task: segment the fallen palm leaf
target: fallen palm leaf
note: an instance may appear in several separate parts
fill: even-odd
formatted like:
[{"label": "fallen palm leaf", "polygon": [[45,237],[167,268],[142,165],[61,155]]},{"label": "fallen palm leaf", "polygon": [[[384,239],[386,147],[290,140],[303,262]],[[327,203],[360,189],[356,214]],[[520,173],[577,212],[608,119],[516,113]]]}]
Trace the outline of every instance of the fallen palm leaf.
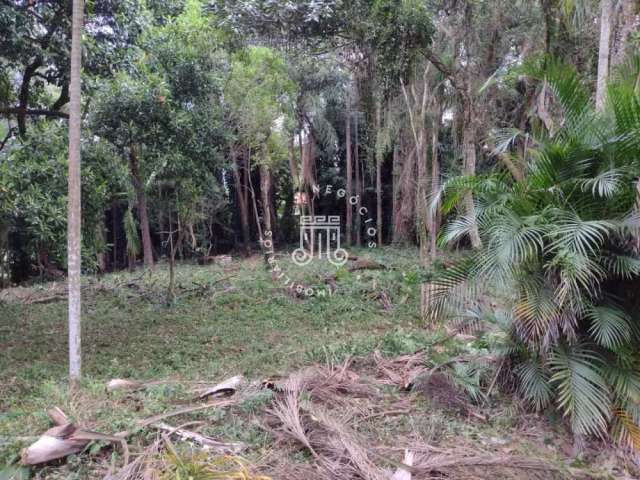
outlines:
[{"label": "fallen palm leaf", "polygon": [[125,457],[125,464],[128,463],[128,447],[125,439],[126,433],[116,436],[79,429],[69,421],[65,413],[57,407],[48,410],[48,414],[56,426],[46,431],[31,445],[23,450],[21,460],[24,465],[34,465],[65,457],[82,451],[93,440],[121,443]]},{"label": "fallen palm leaf", "polygon": [[108,392],[112,392],[118,390],[138,390],[144,388],[145,384],[142,382],[130,380],[116,378],[109,381],[106,388]]},{"label": "fallen palm leaf", "polygon": [[22,463],[26,465],[34,465],[65,457],[80,452],[88,445],[90,441],[104,441],[120,443],[123,447],[125,454],[125,463],[128,463],[128,450],[126,442],[124,438],[78,429],[72,424],[68,424],[54,427],[48,430],[34,443],[23,451],[22,456]]},{"label": "fallen palm leaf", "polygon": [[89,441],[84,439],[79,439],[74,436],[77,430],[72,424],[61,425],[54,427],[44,432],[38,440],[23,451],[21,460],[24,465],[35,465],[61,458],[80,452],[85,448]]},{"label": "fallen palm leaf", "polygon": [[246,381],[243,375],[237,375],[226,380],[208,389],[198,397],[201,399],[211,396],[224,395],[233,395]]}]

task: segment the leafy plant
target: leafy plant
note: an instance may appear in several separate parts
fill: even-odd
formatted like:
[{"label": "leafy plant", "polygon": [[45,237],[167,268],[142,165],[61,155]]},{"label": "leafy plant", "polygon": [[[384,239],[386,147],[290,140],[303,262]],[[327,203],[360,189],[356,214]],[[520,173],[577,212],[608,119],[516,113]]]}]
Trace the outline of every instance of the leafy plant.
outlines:
[{"label": "leafy plant", "polygon": [[[638,302],[630,292],[640,286],[638,202],[637,182],[640,175],[640,96],[635,83],[640,71],[637,58],[624,67],[609,88],[606,110],[598,113],[592,106],[589,93],[573,68],[554,61],[547,61],[544,68],[527,66],[527,73],[547,83],[562,111],[562,126],[555,132],[543,132],[529,146],[527,171],[524,179],[514,180],[496,172],[476,177],[456,177],[445,183],[440,194],[444,211],[455,212],[467,191],[475,194],[477,222],[484,248],[434,275],[431,303],[432,315],[460,317],[460,310],[467,309],[473,292],[491,286],[509,291],[512,321],[507,328],[513,344],[507,353],[515,360],[513,372],[521,395],[539,410],[553,403],[568,417],[575,434],[603,436],[610,430],[621,443],[638,446],[638,350],[640,343],[637,312]],[[455,243],[469,234],[470,219],[455,215],[443,232],[440,243]]]}]

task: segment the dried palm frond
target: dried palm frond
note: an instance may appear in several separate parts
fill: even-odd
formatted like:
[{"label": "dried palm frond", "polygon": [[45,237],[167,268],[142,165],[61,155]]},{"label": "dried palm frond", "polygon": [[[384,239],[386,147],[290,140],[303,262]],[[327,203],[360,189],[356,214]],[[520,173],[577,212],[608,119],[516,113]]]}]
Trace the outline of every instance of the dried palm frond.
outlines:
[{"label": "dried palm frond", "polygon": [[270,410],[271,413],[280,420],[283,432],[287,434],[307,448],[312,455],[317,458],[318,455],[313,448],[301,420],[299,402],[302,389],[302,377],[293,374],[283,386],[285,392],[283,398],[275,402]]},{"label": "dried palm frond", "polygon": [[340,365],[317,366],[303,370],[298,374],[310,399],[320,404],[334,408],[350,409],[362,411],[366,410],[362,400],[373,400],[378,397],[379,393],[371,382],[367,381],[350,368],[352,360],[348,359]]},{"label": "dried palm frond", "polygon": [[131,462],[115,473],[110,473],[105,476],[104,480],[156,480],[158,477],[155,469],[158,455],[160,451],[161,443],[161,439],[157,439],[148,446]]},{"label": "dried palm frond", "polygon": [[418,352],[414,354],[401,356],[393,358],[383,358],[379,351],[375,351],[373,355],[373,359],[382,377],[383,383],[395,385],[402,389],[406,390],[410,389],[417,378],[421,375],[426,372],[425,360],[423,352]]},{"label": "dried palm frond", "polygon": [[520,470],[527,470],[549,472],[557,472],[558,468],[540,459],[507,455],[492,455],[488,454],[474,455],[453,452],[451,453],[430,455],[419,458],[415,461],[412,471],[419,475],[426,475],[435,472],[444,472],[454,469],[461,469],[475,467],[497,467]]},{"label": "dried palm frond", "polygon": [[[362,478],[368,480],[385,480],[389,478],[389,473],[377,465],[372,459],[372,453],[370,449],[365,447],[366,443],[348,426],[344,418],[337,417],[333,414],[321,409],[314,409],[311,418],[324,430],[323,434],[313,438],[314,442],[318,443],[317,450],[323,452],[319,462],[322,467],[330,471],[341,474],[334,478]],[[350,472],[351,477],[347,476]]]}]

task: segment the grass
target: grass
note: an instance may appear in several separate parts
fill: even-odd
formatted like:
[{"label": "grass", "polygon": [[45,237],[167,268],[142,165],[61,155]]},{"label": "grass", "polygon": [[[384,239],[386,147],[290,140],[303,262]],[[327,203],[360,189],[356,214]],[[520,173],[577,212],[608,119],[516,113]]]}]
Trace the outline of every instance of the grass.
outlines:
[{"label": "grass", "polygon": [[[438,348],[429,350],[435,363],[479,345],[454,341],[442,342],[444,332],[424,330],[418,317],[419,279],[416,251],[382,248],[354,252],[392,267],[386,270],[347,271],[318,260],[303,268],[294,266],[286,255],[278,255],[278,263],[292,279],[323,290],[325,275],[337,274],[337,290],[333,295],[302,298],[291,296],[283,283],[273,280],[260,256],[235,261],[228,267],[182,264],[177,270],[178,297],[172,306],[166,304],[167,269],[161,264],[152,272],[119,273],[84,280],[88,286],[83,297],[83,388],[70,396],[66,381],[67,358],[66,303],[27,304],[16,302],[0,303],[0,466],[16,461],[22,446],[51,426],[45,409],[58,405],[84,428],[110,433],[126,430],[136,432],[132,440],[141,444],[153,433],[137,428],[135,420],[177,408],[193,399],[190,382],[210,380],[211,384],[238,373],[256,379],[285,374],[293,369],[317,362],[338,362],[349,356],[365,355],[377,349],[389,356],[415,352],[438,343]],[[493,406],[497,416],[486,424],[477,424],[433,408],[426,401],[411,397],[413,415],[381,418],[362,428],[374,430],[380,439],[416,432],[435,442],[462,438],[502,449],[504,437],[525,453],[533,447],[513,433],[519,421],[509,402]],[[234,408],[233,413],[213,409],[188,416],[187,420],[202,419],[208,422],[202,433],[253,445],[248,458],[258,458],[273,441],[261,426],[257,413],[271,402],[270,392],[262,392]],[[100,478],[115,452],[106,448],[95,456],[80,455],[34,471],[36,478]],[[169,381],[136,393],[124,392],[105,393],[105,383],[112,378]],[[566,433],[560,425],[540,433],[554,446],[566,440]],[[393,311],[386,311],[376,297],[383,290],[393,303]],[[542,441],[535,448],[548,455],[550,448]],[[48,292],[51,285],[32,287]]]},{"label": "grass", "polygon": [[[85,293],[83,301],[83,395],[91,397],[91,404],[104,402],[104,384],[111,378],[198,380],[214,380],[241,373],[251,378],[277,374],[314,361],[370,351],[381,344],[392,345],[394,336],[405,338],[404,332],[420,332],[416,306],[417,294],[411,275],[416,270],[410,250],[394,256],[392,250],[380,249],[362,254],[394,266],[393,270],[384,271],[340,272],[337,291],[331,296],[296,299],[289,294],[285,285],[273,281],[260,256],[242,261],[235,260],[231,267],[182,265],[177,270],[178,297],[174,305],[168,307],[164,300],[169,271],[161,264],[153,272],[141,276],[141,272],[110,274],[98,280],[105,289]],[[66,301],[42,304],[4,303],[0,308],[0,437],[37,435],[49,426],[44,410],[51,405],[69,403],[66,393],[67,352]],[[158,386],[148,391],[141,411],[130,412],[126,407],[97,413],[90,419],[96,428],[112,431],[129,426],[128,419],[167,408],[166,399],[180,399],[179,386]],[[326,262],[315,262],[301,270],[282,255],[277,262],[297,281],[323,288],[323,276],[336,270]],[[398,284],[393,293],[397,306],[391,315],[371,298],[375,291],[396,282],[408,274],[410,280]],[[215,283],[205,294],[197,286]]]}]

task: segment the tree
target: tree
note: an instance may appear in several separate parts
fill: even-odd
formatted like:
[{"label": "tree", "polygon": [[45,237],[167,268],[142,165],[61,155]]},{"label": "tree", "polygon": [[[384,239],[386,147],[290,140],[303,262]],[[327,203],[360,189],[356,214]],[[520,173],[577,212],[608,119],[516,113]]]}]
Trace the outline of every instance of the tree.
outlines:
[{"label": "tree", "polygon": [[[225,99],[236,134],[233,142],[243,146],[243,150],[248,155],[252,154],[255,164],[259,166],[260,184],[260,196],[262,225],[258,227],[259,232],[274,234],[275,227],[272,223],[275,213],[272,199],[273,171],[288,158],[288,143],[284,127],[287,116],[292,116],[295,93],[295,86],[288,76],[286,65],[281,56],[274,51],[264,47],[250,47],[238,52],[232,60],[230,74],[225,92]],[[249,178],[250,188],[254,204],[258,202]],[[247,155],[246,163],[247,174],[251,171],[250,160]],[[260,234],[261,243],[265,238]]]},{"label": "tree", "polygon": [[[19,78],[19,81],[10,81],[10,88],[0,94],[0,114],[17,120],[17,133],[23,138],[27,132],[28,119],[45,119],[68,118],[68,114],[62,109],[70,101],[69,76],[71,2],[60,0],[45,0],[36,2],[16,0],[3,1],[0,13],[0,30],[8,33],[0,38],[0,68],[11,78]],[[87,17],[86,39],[87,43],[85,69],[92,74],[108,76],[112,70],[112,65],[126,60],[131,44],[139,35],[143,18],[140,14],[138,5],[134,2],[113,2],[109,0],[98,0],[91,3],[90,13]]]},{"label": "tree", "polygon": [[601,0],[600,5],[601,9],[600,14],[600,36],[598,58],[596,101],[596,109],[600,111],[604,108],[605,97],[606,93],[606,87],[609,75],[610,51],[612,20],[613,0]]},{"label": "tree", "polygon": [[69,299],[68,303],[69,319],[69,373],[71,382],[76,383],[80,380],[81,374],[81,174],[80,170],[81,154],[81,69],[82,51],[83,11],[84,7],[83,0],[73,0],[71,62],[69,93],[70,99],[69,144],[68,211],[68,281]]}]

